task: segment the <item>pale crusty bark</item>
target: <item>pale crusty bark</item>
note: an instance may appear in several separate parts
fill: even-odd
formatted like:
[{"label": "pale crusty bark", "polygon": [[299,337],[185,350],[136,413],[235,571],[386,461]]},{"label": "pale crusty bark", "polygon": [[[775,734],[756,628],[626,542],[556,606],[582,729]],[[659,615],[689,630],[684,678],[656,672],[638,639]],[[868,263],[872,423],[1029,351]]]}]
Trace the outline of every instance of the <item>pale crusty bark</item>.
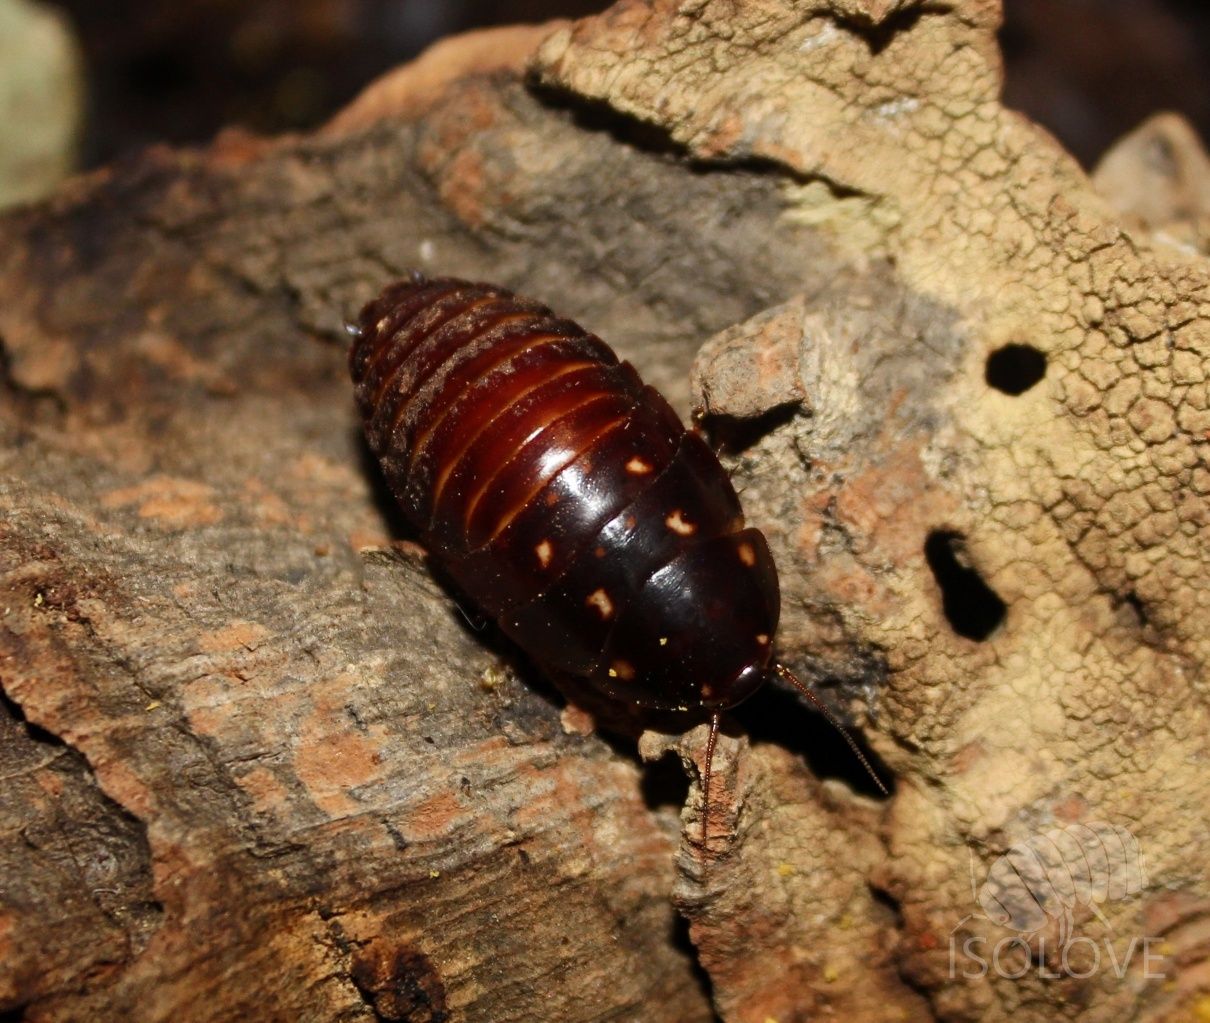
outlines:
[{"label": "pale crusty bark", "polygon": [[1092,176],[1095,187],[1122,215],[1127,226],[1150,233],[1155,244],[1169,247],[1175,255],[1210,254],[1210,159],[1192,126],[1179,115],[1168,113],[1154,115],[1109,150],[1100,160]]},{"label": "pale crusty bark", "polygon": [[[628,2],[548,39],[538,57],[544,80],[659,126],[689,153],[724,165],[761,160],[785,181],[786,219],[815,224],[858,260],[891,260],[902,302],[821,312],[813,295],[799,316],[800,391],[815,417],[789,429],[800,473],[761,473],[759,506],[772,508],[790,593],[783,644],[819,660],[824,675],[874,653],[886,676],[872,706],[882,751],[901,782],[885,823],[889,858],[880,875],[904,915],[895,964],[946,1018],[1155,1018],[1194,1005],[1206,975],[1206,670],[1210,651],[1208,562],[1210,278],[1204,261],[1152,247],[1147,236],[1128,233],[1073,162],[1048,135],[998,104],[997,4]],[[1067,822],[1104,819],[1126,825],[1145,849],[1150,885],[1140,897],[1101,906],[1115,936],[1165,935],[1170,958],[1168,982],[1090,978],[954,981],[946,958],[949,932],[972,911],[968,848],[984,866],[1013,843]],[[924,552],[927,536],[948,533],[951,559],[973,568],[1007,608],[1002,624],[982,642],[957,635],[946,619]],[[835,928],[799,919],[751,962],[745,990],[774,990],[785,963],[824,965]],[[1010,343],[1045,354],[1046,378],[1019,395],[988,386],[988,354]],[[713,921],[709,897],[694,902],[698,932],[738,928],[726,903]],[[733,856],[777,861],[776,839],[763,830]],[[712,402],[752,407],[751,393],[732,398],[715,380]],[[1081,904],[1076,919],[1094,937],[1105,930]],[[911,301],[932,303],[947,313],[910,314]],[[775,386],[767,404],[784,401],[785,383]],[[822,833],[797,839],[809,847],[826,840]],[[978,917],[964,927],[997,932]],[[730,1013],[752,1019],[740,999]]]}]

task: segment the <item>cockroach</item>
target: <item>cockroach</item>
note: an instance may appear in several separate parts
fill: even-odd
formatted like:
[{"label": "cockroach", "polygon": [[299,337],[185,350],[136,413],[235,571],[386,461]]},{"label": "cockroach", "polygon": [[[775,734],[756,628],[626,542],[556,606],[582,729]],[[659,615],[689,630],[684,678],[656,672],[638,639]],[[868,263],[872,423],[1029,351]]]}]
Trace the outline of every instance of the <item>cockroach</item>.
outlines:
[{"label": "cockroach", "polygon": [[415,274],[386,288],[351,325],[350,369],[367,439],[401,508],[445,573],[542,669],[579,678],[610,698],[649,709],[709,712],[710,727],[703,778],[703,842],[720,713],[743,702],[776,672],[809,699],[840,731],[881,789],[881,783],[852,739],[806,686],[772,656],[780,609],[778,574],[764,534],[746,525],[736,491],[714,453],[696,430],[687,430],[664,398],[596,336],[536,303],[489,284]]}]

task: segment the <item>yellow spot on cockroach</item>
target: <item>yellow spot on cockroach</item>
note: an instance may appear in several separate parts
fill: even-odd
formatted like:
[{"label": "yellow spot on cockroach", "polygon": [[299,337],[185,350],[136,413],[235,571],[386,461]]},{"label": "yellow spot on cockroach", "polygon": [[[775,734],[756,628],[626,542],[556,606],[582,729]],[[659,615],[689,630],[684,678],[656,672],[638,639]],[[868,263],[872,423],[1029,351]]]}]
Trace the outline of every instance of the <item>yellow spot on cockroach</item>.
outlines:
[{"label": "yellow spot on cockroach", "polygon": [[431,879],[435,879],[441,877],[441,872],[436,869],[429,869],[428,875]]},{"label": "yellow spot on cockroach", "polygon": [[659,637],[659,646],[663,646],[667,645],[668,641],[668,637]]},{"label": "yellow spot on cockroach", "polygon": [[757,634],[755,638],[757,643],[762,646],[768,645],[769,641],[769,636],[766,634],[760,633],[762,634]]},{"label": "yellow spot on cockroach", "polygon": [[145,711],[149,712],[155,710],[161,705],[161,701],[157,700],[151,700],[145,707]]},{"label": "yellow spot on cockroach", "polygon": [[551,543],[548,539],[544,539],[536,546],[535,551],[541,565],[544,569],[549,565],[553,555],[553,548]]},{"label": "yellow spot on cockroach", "polygon": [[635,676],[635,672],[633,666],[628,662],[620,659],[613,662],[608,671],[610,678],[619,678],[625,681],[631,681]]},{"label": "yellow spot on cockroach", "polygon": [[665,520],[665,524],[672,530],[680,535],[685,536],[691,535],[695,532],[697,527],[684,519],[681,509],[675,509]]},{"label": "yellow spot on cockroach", "polygon": [[603,588],[598,588],[586,598],[586,604],[595,608],[601,615],[603,619],[608,619],[612,616],[614,608],[611,600],[606,592]]},{"label": "yellow spot on cockroach", "polygon": [[633,456],[626,464],[626,468],[629,473],[636,475],[644,475],[651,471],[651,465],[639,456]]},{"label": "yellow spot on cockroach", "polygon": [[746,567],[753,567],[756,562],[756,558],[755,553],[751,545],[747,543],[741,543],[737,548],[740,559]]},{"label": "yellow spot on cockroach", "polygon": [[792,863],[785,862],[779,862],[776,869],[778,875],[783,878],[789,877],[794,875],[796,871]]},{"label": "yellow spot on cockroach", "polygon": [[390,322],[390,317],[386,316],[379,320],[376,326],[376,330],[379,334],[384,331]]},{"label": "yellow spot on cockroach", "polygon": [[33,602],[33,606],[40,609],[44,604],[44,594],[40,591],[35,594]]},{"label": "yellow spot on cockroach", "polygon": [[839,970],[833,965],[829,964],[825,966],[823,973],[823,979],[828,983],[833,983],[839,978]]}]

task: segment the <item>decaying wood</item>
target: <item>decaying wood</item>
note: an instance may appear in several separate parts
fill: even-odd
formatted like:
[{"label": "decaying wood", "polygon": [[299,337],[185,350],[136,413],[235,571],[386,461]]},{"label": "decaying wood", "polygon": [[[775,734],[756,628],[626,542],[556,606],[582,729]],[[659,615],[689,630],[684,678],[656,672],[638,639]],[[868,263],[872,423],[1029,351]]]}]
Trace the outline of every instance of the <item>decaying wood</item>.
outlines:
[{"label": "decaying wood", "polygon": [[[882,0],[630,0],[593,19],[456,43],[392,77],[316,136],[268,142],[230,133],[203,153],[157,152],[75,183],[47,205],[7,217],[0,259],[0,467],[0,1009],[28,1019],[709,1020],[800,1019],[1187,1019],[1210,1006],[1207,729],[1210,269],[1204,255],[1204,156],[1156,164],[1147,145],[1122,148],[1094,186],[1049,136],[999,105],[996,2],[915,5]],[[684,812],[659,758],[673,749],[698,777],[705,730],[644,736],[607,742],[491,634],[474,634],[401,531],[360,444],[343,362],[342,320],[387,279],[415,266],[504,283],[548,300],[610,340],[686,411],[698,401],[725,438],[750,521],[768,533],[783,573],[783,657],[857,717],[897,786],[887,803],[855,792],[852,766],[815,749],[827,732],[780,690],[762,692],[720,742],[708,848],[702,848],[696,783]],[[1154,937],[1149,974],[1137,955],[1124,977],[1055,959],[1056,921],[1020,937],[1003,969],[979,975],[953,956],[954,942],[1012,937],[973,902],[971,888],[1009,847],[1056,828],[1104,820],[1128,829],[1147,859],[1143,890],[1073,907],[1087,949]],[[989,368],[989,355],[1009,344],[1044,355],[1044,377],[1027,388]],[[1162,209],[1134,201],[1128,183],[1158,173],[1174,198]],[[710,983],[700,982],[674,904]]]}]

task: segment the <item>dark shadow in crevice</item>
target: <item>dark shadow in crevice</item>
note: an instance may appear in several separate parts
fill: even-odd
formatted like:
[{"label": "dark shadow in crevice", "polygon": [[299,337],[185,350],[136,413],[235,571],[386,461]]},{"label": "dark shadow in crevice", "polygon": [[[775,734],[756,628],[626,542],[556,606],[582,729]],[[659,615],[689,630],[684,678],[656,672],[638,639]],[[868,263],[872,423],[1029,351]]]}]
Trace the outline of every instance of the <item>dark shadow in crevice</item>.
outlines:
[{"label": "dark shadow in crevice", "polygon": [[943,15],[951,13],[953,9],[951,4],[925,2],[898,10],[876,24],[868,18],[853,16],[829,15],[835,24],[862,39],[874,56],[883,52],[898,35],[911,31],[924,16],[931,15]]},{"label": "dark shadow in crevice", "polygon": [[869,197],[869,193],[842,183],[826,175],[816,172],[804,172],[789,164],[770,157],[727,155],[715,158],[686,155],[684,159],[688,170],[692,173],[701,175],[727,173],[788,180],[796,184],[823,183],[836,200]]},{"label": "dark shadow in crevice", "polygon": [[896,930],[901,931],[904,925],[904,919],[901,906],[898,900],[886,890],[871,884],[869,890],[872,900],[876,905],[881,907],[889,914],[892,925]]},{"label": "dark shadow in crevice", "polygon": [[984,580],[977,570],[967,562],[964,536],[956,532],[937,529],[929,534],[924,545],[924,557],[941,591],[943,612],[953,631],[963,637],[977,641],[986,641],[1005,620],[1007,605]]},{"label": "dark shadow in crevice", "polygon": [[[0,686],[0,714],[7,714],[35,742],[46,745],[65,749],[69,748],[63,740],[49,731],[29,721],[21,707],[7,695],[5,691]],[[3,1017],[0,1017],[0,1023],[3,1023]]]},{"label": "dark shadow in crevice", "polygon": [[1150,618],[1145,605],[1135,590],[1131,590],[1119,599],[1115,600],[1115,606],[1129,609],[1140,629],[1148,627],[1150,623]]},{"label": "dark shadow in crevice", "polygon": [[6,395],[13,405],[21,407],[28,417],[42,409],[49,411],[54,416],[64,416],[67,410],[67,402],[63,396],[51,388],[43,388],[31,387],[18,381],[14,372],[12,353],[3,335],[0,335],[0,395]]},{"label": "dark shadow in crevice", "polygon": [[640,790],[645,804],[649,810],[656,811],[669,808],[679,812],[688,799],[689,781],[678,757],[668,753],[657,761],[643,763]]},{"label": "dark shadow in crevice", "polygon": [[618,111],[605,100],[589,98],[531,76],[525,83],[527,90],[543,106],[551,110],[564,112],[578,130],[586,133],[607,135],[618,144],[651,155],[682,159],[685,154],[685,147],[674,140],[667,128]]},{"label": "dark shadow in crevice", "polygon": [[801,407],[797,402],[779,405],[759,416],[746,418],[717,414],[705,414],[696,418],[717,452],[733,455],[741,453],[755,446],[761,439],[788,424],[800,413]]},{"label": "dark shadow in crevice", "polygon": [[12,371],[12,356],[4,336],[0,334],[0,388],[10,391],[17,391],[17,386]]},{"label": "dark shadow in crevice", "polygon": [[26,1010],[31,1003],[26,1003],[7,1010],[0,1011],[0,1023],[23,1023],[26,1019]]},{"label": "dark shadow in crevice", "polygon": [[[868,744],[861,732],[846,723],[845,728],[888,790],[890,796],[881,792],[848,745],[843,735],[822,715],[814,711],[801,696],[777,684],[770,684],[732,713],[737,722],[753,743],[764,742],[775,744],[803,758],[811,772],[818,778],[840,780],[855,792],[876,800],[886,800],[895,794],[895,778],[887,766]],[[844,712],[830,707],[835,715],[844,723]],[[821,693],[820,700],[825,703],[831,702]]]},{"label": "dark shadow in crevice", "polygon": [[696,947],[691,940],[688,920],[677,912],[673,918],[670,939],[673,948],[685,955],[689,960],[693,977],[711,1009],[711,1023],[723,1023],[722,1017],[715,1008],[713,982],[708,972],[701,963]]},{"label": "dark shadow in crevice", "polygon": [[691,174],[739,174],[788,180],[798,184],[823,181],[838,199],[858,197],[868,194],[816,173],[805,173],[779,160],[762,156],[725,155],[715,158],[694,155],[663,126],[617,110],[605,100],[583,96],[557,86],[531,78],[525,85],[535,100],[548,109],[565,113],[579,131],[605,134],[617,144],[648,155],[678,162]]},{"label": "dark shadow in crevice", "polygon": [[1034,346],[1018,343],[1011,343],[998,348],[988,356],[985,368],[985,382],[992,388],[1011,396],[1019,396],[1032,388],[1044,378],[1047,370],[1047,359],[1045,354]]},{"label": "dark shadow in crevice", "polygon": [[358,455],[360,472],[370,482],[372,503],[386,524],[389,533],[394,539],[408,541],[419,542],[419,533],[408,521],[385,478],[378,460],[370,448],[360,423],[353,430],[354,435],[353,442]]},{"label": "dark shadow in crevice", "polygon": [[[902,938],[904,934],[905,922],[901,902],[886,889],[867,882],[867,888],[876,909],[881,909],[888,917],[888,927]],[[897,971],[898,978],[910,989],[920,995],[925,1002],[930,1002],[934,993],[924,982],[917,972],[905,968],[905,963],[900,959]]]}]

